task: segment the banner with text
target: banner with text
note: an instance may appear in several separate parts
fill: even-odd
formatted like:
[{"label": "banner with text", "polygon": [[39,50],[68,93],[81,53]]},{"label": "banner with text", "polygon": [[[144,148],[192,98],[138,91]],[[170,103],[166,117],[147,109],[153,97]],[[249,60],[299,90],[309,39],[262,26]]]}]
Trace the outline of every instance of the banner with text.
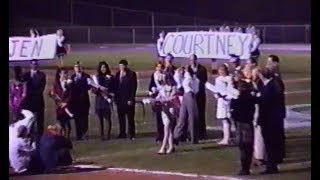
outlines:
[{"label": "banner with text", "polygon": [[31,60],[32,59],[52,59],[55,57],[56,53],[56,35],[54,34],[48,34],[50,35],[46,35],[38,37],[32,38],[34,37],[9,37],[9,61]]},{"label": "banner with text", "polygon": [[200,58],[207,58],[226,59],[230,59],[230,54],[234,54],[240,56],[241,59],[246,59],[250,58],[250,50],[253,36],[250,34],[231,32],[200,32],[195,31],[191,32],[171,32],[167,34],[161,48],[158,53],[162,56],[164,56],[168,53],[170,53],[175,57],[188,57],[193,54],[195,54]]}]

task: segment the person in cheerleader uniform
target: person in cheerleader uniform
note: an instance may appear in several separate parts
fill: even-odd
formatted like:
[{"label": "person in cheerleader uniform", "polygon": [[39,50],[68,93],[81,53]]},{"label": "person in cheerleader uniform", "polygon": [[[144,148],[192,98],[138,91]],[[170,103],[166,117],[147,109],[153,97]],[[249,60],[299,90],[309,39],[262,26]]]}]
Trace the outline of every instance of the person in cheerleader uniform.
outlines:
[{"label": "person in cheerleader uniform", "polygon": [[[165,75],[164,75],[163,71],[164,67],[162,63],[163,62],[159,62],[157,63],[156,64],[155,71],[151,76],[150,82],[149,85],[149,95],[153,98],[157,97],[158,94],[164,80]],[[160,107],[157,103],[153,103],[152,106],[153,113],[153,117],[157,123],[157,133],[156,142],[161,142],[163,139],[163,125],[161,117],[161,105]]]},{"label": "person in cheerleader uniform", "polygon": [[251,50],[251,58],[255,59],[257,62],[259,58],[261,53],[260,52],[259,47],[261,43],[261,39],[260,39],[258,30],[254,30],[253,33],[252,45]]},{"label": "person in cheerleader uniform", "polygon": [[163,84],[162,84],[158,94],[155,100],[161,103],[161,116],[164,129],[163,128],[164,134],[164,135],[161,148],[158,152],[158,154],[169,154],[173,152],[174,152],[173,135],[173,127],[175,119],[176,119],[180,104],[178,97],[176,94],[176,88],[174,85],[173,79],[169,77],[166,77]]},{"label": "person in cheerleader uniform", "polygon": [[230,112],[230,101],[228,98],[227,91],[228,87],[232,85],[232,79],[229,73],[227,64],[224,64],[218,68],[218,72],[219,76],[215,79],[215,86],[222,91],[214,95],[217,100],[217,106],[216,117],[217,119],[222,121],[223,129],[223,136],[222,140],[219,141],[218,144],[223,145],[228,145],[230,142],[231,131]]},{"label": "person in cheerleader uniform", "polygon": [[63,31],[64,30],[60,29],[56,31],[57,39],[57,52],[56,54],[58,58],[60,61],[60,66],[63,66],[63,59],[67,52],[65,46],[65,36],[63,35]]}]

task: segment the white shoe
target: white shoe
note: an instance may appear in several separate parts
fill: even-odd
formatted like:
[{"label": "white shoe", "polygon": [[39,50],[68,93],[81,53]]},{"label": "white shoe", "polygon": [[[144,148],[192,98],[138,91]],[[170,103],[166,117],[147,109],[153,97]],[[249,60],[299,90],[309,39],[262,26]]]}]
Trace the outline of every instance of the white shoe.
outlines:
[{"label": "white shoe", "polygon": [[222,140],[220,141],[216,144],[223,145],[229,145],[229,142],[225,140]]}]

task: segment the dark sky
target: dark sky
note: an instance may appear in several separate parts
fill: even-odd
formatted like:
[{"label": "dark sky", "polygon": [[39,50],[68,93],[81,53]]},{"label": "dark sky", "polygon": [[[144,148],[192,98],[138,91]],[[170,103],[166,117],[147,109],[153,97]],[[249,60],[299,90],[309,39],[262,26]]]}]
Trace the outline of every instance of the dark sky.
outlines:
[{"label": "dark sky", "polygon": [[[311,0],[73,0],[74,2],[83,1],[108,5],[113,6],[118,6],[124,8],[140,10],[145,10],[157,12],[181,14],[181,15],[205,18],[216,20],[223,22],[256,23],[300,24],[309,23],[311,22]],[[66,21],[70,21],[70,7],[68,3],[71,0],[10,0],[10,21],[18,22],[20,17],[26,17],[61,20]],[[105,21],[109,20],[109,13],[102,9],[100,11],[82,7],[75,13],[81,25],[99,25],[98,19]],[[133,25],[143,25],[143,21],[148,21],[151,19],[145,18],[144,20],[145,15],[140,16],[127,14],[122,16],[118,14],[119,20],[118,22],[121,23],[121,18],[128,21],[128,20],[136,18],[136,21],[142,21]],[[179,19],[172,23],[181,21]],[[123,23],[126,25],[131,25],[127,23]],[[90,24],[91,21],[96,23]]]}]

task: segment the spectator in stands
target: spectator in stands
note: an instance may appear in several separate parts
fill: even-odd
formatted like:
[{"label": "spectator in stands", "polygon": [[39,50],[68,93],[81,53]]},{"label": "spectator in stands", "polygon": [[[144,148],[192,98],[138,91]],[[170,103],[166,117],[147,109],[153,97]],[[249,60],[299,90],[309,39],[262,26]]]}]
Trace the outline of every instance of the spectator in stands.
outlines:
[{"label": "spectator in stands", "polygon": [[74,114],[75,125],[76,129],[76,136],[77,140],[83,140],[83,138],[87,135],[88,129],[88,123],[90,104],[89,96],[88,92],[91,88],[91,87],[88,83],[88,79],[89,81],[90,77],[87,73],[83,72],[82,67],[79,61],[74,65],[74,73],[71,77],[72,81],[71,86],[70,107],[71,112]]},{"label": "spectator in stands", "polygon": [[137,77],[136,73],[128,68],[128,64],[127,60],[121,60],[119,63],[119,71],[116,73],[115,78],[115,100],[117,104],[118,108],[118,112],[120,133],[118,137],[119,138],[125,138],[127,137],[126,130],[126,121],[128,121],[129,131],[129,136],[131,140],[135,140],[135,122],[134,118],[135,114],[135,99],[137,88]]},{"label": "spectator in stands", "polygon": [[[155,71],[151,76],[151,77],[149,85],[149,96],[150,94],[153,98],[157,97],[158,94],[164,80],[165,74],[164,76],[163,70],[164,68],[163,63],[159,62],[157,63],[156,64]],[[154,103],[152,104],[153,116],[157,125],[157,133],[156,142],[161,142],[163,139],[163,123],[161,117],[161,107],[158,103]]]},{"label": "spectator in stands", "polygon": [[67,133],[67,137],[70,138],[71,130],[71,125],[70,121],[73,117],[74,116],[69,109],[70,108],[71,88],[71,83],[72,83],[70,79],[68,79],[68,73],[67,69],[63,68],[58,68],[56,72],[55,83],[54,81],[53,87],[49,94],[49,96],[55,100],[56,106],[56,118],[59,123],[64,131],[65,132]]},{"label": "spectator in stands", "polygon": [[30,37],[35,38],[35,37],[39,37],[40,35],[38,31],[36,30],[38,29],[31,28],[29,32],[30,32]]},{"label": "spectator in stands", "polygon": [[60,66],[63,66],[63,58],[66,54],[67,52],[65,46],[65,39],[66,41],[64,34],[63,36],[63,31],[64,30],[61,29],[57,30],[56,35],[57,33],[57,53],[56,53],[58,58],[60,61]]},{"label": "spectator in stands", "polygon": [[24,79],[26,82],[27,90],[27,94],[25,98],[24,109],[27,109],[34,113],[36,117],[37,130],[38,136],[39,138],[42,134],[44,129],[44,112],[45,106],[43,94],[46,84],[46,75],[42,72],[38,70],[38,61],[36,60],[32,60],[31,63],[31,68],[29,72],[28,72],[24,75]]},{"label": "spectator in stands", "polygon": [[109,140],[111,135],[111,129],[112,125],[111,118],[111,112],[112,102],[114,95],[114,81],[115,81],[108,64],[104,61],[101,61],[98,66],[97,75],[94,75],[93,78],[98,87],[93,87],[92,90],[95,95],[96,93],[95,110],[100,122],[100,130],[101,140],[105,140],[104,133],[104,121],[106,120],[108,124],[107,127],[107,138],[105,139]]},{"label": "spectator in stands", "polygon": [[26,83],[24,82],[23,71],[21,67],[20,66],[16,66],[14,67],[14,71],[15,79],[11,82],[9,84],[9,102],[10,112],[11,118],[15,119],[16,117],[16,113],[22,109],[24,101],[27,94],[26,89],[27,91]]},{"label": "spectator in stands", "polygon": [[47,130],[42,136],[40,140],[39,147],[39,152],[41,161],[45,170],[45,173],[47,173],[59,166],[67,166],[72,164],[72,158],[70,153],[70,149],[72,149],[72,142],[64,136],[64,132],[62,128],[59,124],[54,124],[56,125],[52,125],[48,126]]}]

